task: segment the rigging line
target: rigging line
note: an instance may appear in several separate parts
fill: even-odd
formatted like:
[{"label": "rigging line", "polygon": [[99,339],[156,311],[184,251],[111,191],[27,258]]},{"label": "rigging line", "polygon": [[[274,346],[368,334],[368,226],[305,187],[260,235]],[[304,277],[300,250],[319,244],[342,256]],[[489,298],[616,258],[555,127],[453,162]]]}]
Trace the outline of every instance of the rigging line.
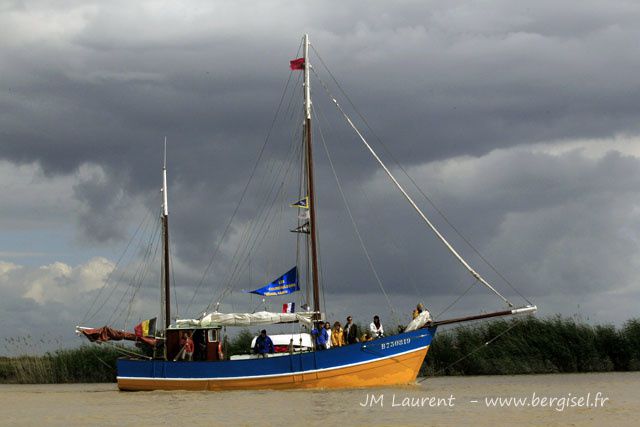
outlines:
[{"label": "rigging line", "polygon": [[[278,161],[273,161],[273,163],[280,166],[277,174],[273,174],[272,179],[271,190],[265,193],[266,197],[263,201],[263,206],[266,208],[271,206],[269,203],[270,199],[268,195],[272,194],[273,189],[277,188],[277,183],[280,178],[280,173],[282,172],[283,164]],[[292,102],[295,94],[295,90],[290,90],[291,95],[289,97],[288,103],[285,112],[279,116],[281,117],[295,114],[296,110],[295,108],[290,108],[294,105]],[[255,218],[250,224],[250,227],[245,230],[245,233],[243,233],[242,242],[245,242],[247,236],[253,236],[253,231],[258,225],[259,218]],[[300,115],[301,113],[302,106],[300,105],[298,109]],[[268,166],[267,171],[275,168],[272,166]],[[300,80],[298,77],[296,84],[297,86]],[[297,131],[294,127],[292,135]],[[242,252],[236,252],[242,256]],[[240,250],[243,246],[239,246]],[[233,257],[237,259],[237,256]],[[285,159],[285,164],[287,164]]]},{"label": "rigging line", "polygon": [[500,272],[490,261],[485,258],[482,254],[458,229],[438,207],[433,201],[422,189],[409,174],[402,165],[395,157],[386,145],[369,124],[365,117],[360,112],[334,76],[315,48],[311,45],[314,52],[327,72],[342,94],[347,100],[350,105],[363,122],[368,129],[403,173],[417,190],[432,207],[454,231],[479,257],[499,277],[515,292],[529,304],[532,305],[534,304],[525,296],[504,276]]},{"label": "rigging line", "polygon": [[[225,292],[219,301],[220,301],[233,291],[233,289],[237,283],[236,281],[239,275],[238,269],[246,262],[246,260],[257,246],[261,245],[268,233],[270,232],[276,218],[276,215],[272,216],[267,225],[267,219],[275,210],[276,203],[274,202],[279,198],[292,165],[292,159],[298,156],[294,152],[285,171],[285,175],[282,180],[276,191],[275,197],[270,206],[269,211],[263,222],[263,226],[259,229],[257,237],[253,242],[247,252],[239,261],[230,280]],[[265,230],[261,233],[260,235],[261,230]]]},{"label": "rigging line", "polygon": [[[274,238],[281,244],[284,239],[285,233],[290,235],[290,232],[288,230],[287,223],[289,219],[285,212],[290,213],[290,208],[287,207],[287,196],[290,192],[285,192],[283,186],[283,191],[281,191],[280,208],[280,226],[278,232]],[[278,256],[277,262],[282,266],[285,262],[285,255],[284,250],[280,250],[276,252]],[[295,155],[291,162],[295,162]]]},{"label": "rigging line", "polygon": [[172,285],[174,306],[175,306],[175,311],[174,315],[179,318],[179,307],[176,288],[177,288],[175,277],[175,270],[174,265],[175,265],[172,246],[173,245],[169,244],[169,248],[171,264],[170,267],[172,279]]},{"label": "rigging line", "polygon": [[[128,286],[123,293],[121,300],[108,318],[107,324],[109,324],[116,313],[124,297],[132,286],[131,281],[125,279],[125,277],[129,271],[129,269],[133,269],[133,266],[136,265],[137,258],[132,258],[122,270],[120,273],[117,283],[128,283]],[[150,232],[147,230],[155,225],[154,232],[156,232],[160,225],[159,218],[155,221],[149,221],[140,234],[137,241],[137,245],[138,253],[147,248],[143,244],[145,237],[148,239],[147,234]],[[112,296],[114,296],[117,286],[114,285],[102,306],[103,308],[110,301]]]},{"label": "rigging line", "polygon": [[[242,263],[246,261],[250,256],[252,251],[259,239],[257,236],[252,240],[249,239],[251,236],[245,240],[242,251],[238,252],[234,257],[236,260],[226,282],[227,284],[217,299],[220,304],[225,297],[230,294],[235,286],[236,280],[242,268]],[[270,208],[258,229],[257,234],[253,233],[246,233],[250,235],[260,236],[269,232],[275,216],[271,216],[272,210]],[[207,311],[213,304],[216,300],[216,298],[214,298],[207,307],[205,311]]]},{"label": "rigging line", "polygon": [[127,323],[128,323],[136,296],[142,286],[147,275],[151,268],[151,262],[148,262],[152,259],[155,259],[158,252],[160,239],[158,238],[153,245],[153,255],[149,255],[148,259],[146,264],[140,273],[140,275],[138,283],[132,294],[131,299],[129,303],[127,314],[123,323],[123,329],[125,329]]},{"label": "rigging line", "polygon": [[[395,316],[395,311],[390,299],[385,290],[381,280],[374,266],[371,258],[362,238],[355,220],[352,213],[336,172],[333,162],[330,155],[320,126],[318,126],[319,132],[324,150],[327,156],[331,170],[335,179],[342,199],[360,244],[380,289],[386,299],[392,314]],[[317,113],[316,118],[317,120]]]},{"label": "rigging line", "polygon": [[[274,229],[272,233],[268,236],[271,241],[280,243],[285,231],[289,234],[288,229],[285,223],[286,218],[285,211],[287,204],[287,193],[285,190],[285,186],[289,181],[289,177],[291,174],[291,170],[298,157],[296,153],[297,144],[292,145],[292,154],[288,161],[286,170],[281,182],[281,186],[279,191],[274,199],[275,206],[274,213],[280,220],[279,226]],[[276,263],[276,258],[282,265],[284,252],[284,251],[275,249],[268,252],[270,256],[268,257],[267,268],[266,272],[269,277],[276,274],[272,269]],[[257,247],[261,247],[267,237],[264,238]]]},{"label": "rigging line", "polygon": [[[441,374],[445,372],[453,366],[457,364],[466,359],[480,350],[486,347],[507,333],[512,329],[520,324],[519,322],[513,322],[513,324],[508,328],[494,337],[477,347],[467,354],[459,359],[450,364],[444,368],[435,373],[434,376]],[[425,376],[416,382],[421,383],[426,380],[430,378]]]},{"label": "rigging line", "polygon": [[284,118],[288,118],[290,121],[294,118],[297,111],[295,105],[298,105],[298,107],[303,108],[303,106],[299,104],[295,104],[293,101],[296,97],[298,89],[299,90],[302,88],[301,81],[303,73],[298,73],[295,83],[289,97],[287,106],[283,115]]},{"label": "rigging line", "polygon": [[250,257],[256,247],[260,246],[267,236],[272,232],[274,223],[276,222],[277,216],[273,215],[274,209],[269,212],[270,219],[263,222],[263,226],[260,229],[255,239],[247,246],[245,254],[238,260],[231,279],[230,278],[229,284],[225,290],[219,301],[220,301],[230,294],[238,283],[239,277],[243,267],[242,267]]},{"label": "rigging line", "polygon": [[[304,196],[302,196],[302,183],[301,185],[302,177],[302,173],[303,161],[300,160],[304,157],[304,151],[300,149],[300,155],[301,157],[298,161],[300,166],[298,169],[298,175],[297,179],[298,185],[298,195],[297,200],[301,200]],[[296,243],[295,250],[296,266],[300,266],[300,252],[301,240],[303,233],[296,233]],[[297,227],[300,227],[302,221],[299,214],[297,216]],[[300,282],[300,273],[298,276],[298,285]],[[299,299],[302,300],[301,296]]]},{"label": "rigging line", "polygon": [[[326,296],[325,287],[325,275],[324,264],[322,260],[322,254],[320,250],[321,246],[321,236],[320,229],[318,226],[316,229],[317,257],[318,271],[318,282],[320,286],[320,293],[322,300],[322,305],[325,309],[325,315],[329,315],[326,312],[326,307],[327,309],[325,294]],[[317,194],[314,198],[315,207],[319,206]]]},{"label": "rigging line", "polygon": [[127,291],[123,295],[118,305],[114,311],[115,313],[131,289],[131,296],[127,306],[124,306],[117,316],[113,320],[114,323],[123,316],[127,309],[127,314],[124,319],[122,329],[126,329],[126,324],[128,321],[136,294],[142,284],[147,271],[151,268],[151,253],[157,253],[157,249],[159,240],[159,233],[155,233],[152,237],[143,258],[139,263],[136,271],[131,281],[131,285]]},{"label": "rigging line", "polygon": [[230,281],[234,278],[235,271],[238,267],[238,264],[245,254],[245,250],[252,241],[253,236],[255,236],[254,230],[259,227],[259,223],[266,221],[264,218],[268,218],[268,213],[271,212],[269,202],[274,191],[277,187],[278,176],[282,170],[282,163],[274,161],[273,163],[280,166],[277,171],[271,178],[270,190],[265,192],[264,192],[262,200],[258,206],[260,207],[259,211],[265,215],[263,216],[258,216],[251,219],[248,226],[243,229],[239,243],[237,246],[231,262],[234,267],[232,271],[227,273],[225,280],[222,282],[228,286]]},{"label": "rigging line", "polygon": [[[331,159],[328,153],[328,147],[326,144],[326,140],[320,126],[323,120],[326,124],[328,122],[322,110],[316,105],[314,112],[316,115],[316,120],[325,149],[331,165],[334,172],[334,176],[338,184],[339,190],[341,186],[335,169],[335,168]],[[391,311],[391,320],[399,325],[403,323],[400,319],[394,307],[388,298],[389,307]],[[410,281],[417,295],[418,293],[416,287],[411,278]],[[363,195],[367,198],[363,187],[359,185],[360,190]],[[405,267],[409,268],[406,264],[405,262]],[[374,274],[378,274],[375,271],[374,269]],[[389,239],[393,242],[392,238]],[[349,209],[348,205],[347,207],[348,211]],[[363,245],[362,241],[360,245]],[[411,273],[409,277],[412,277]],[[382,283],[380,280],[380,286]]]},{"label": "rigging line", "polygon": [[[266,213],[263,216],[254,218],[244,232],[240,243],[237,248],[232,260],[234,268],[225,281],[227,284],[221,293],[220,298],[226,297],[234,287],[235,278],[242,263],[248,257],[258,241],[258,237],[255,237],[253,242],[249,239],[253,236],[260,236],[261,230],[268,230],[265,225],[271,226],[273,219],[269,219],[275,208],[275,203],[280,193],[280,189],[284,184],[292,165],[293,161],[297,156],[297,146],[293,145],[293,150],[290,150],[290,158],[285,162],[280,162],[280,168],[274,176],[270,191],[266,193],[260,206],[264,206],[258,210]],[[209,309],[215,299],[207,306],[207,310]],[[284,178],[280,177],[284,170]],[[277,184],[281,181],[280,185]],[[275,192],[275,196],[272,196]]]},{"label": "rigging line", "polygon": [[[118,311],[129,291],[135,289],[138,277],[141,270],[145,264],[148,264],[149,253],[152,251],[152,247],[155,243],[156,237],[158,233],[158,228],[157,226],[149,241],[145,247],[145,251],[143,255],[143,259],[139,262],[131,280],[129,286],[126,290],[122,295],[118,303],[114,309],[108,320],[107,325],[113,320],[114,322],[121,317],[124,313],[125,308],[118,312]],[[118,313],[115,317],[113,316]]]},{"label": "rigging line", "polygon": [[[409,276],[409,282],[414,292],[417,299],[420,301],[421,295],[416,286],[416,281],[413,273],[413,269],[407,264],[405,257],[399,256],[402,261],[402,263]],[[400,254],[399,246],[394,236],[394,233],[389,232],[382,222],[380,222],[377,228],[384,233],[386,239],[391,245],[395,249],[396,253]],[[373,206],[364,187],[359,182],[355,182],[361,194],[364,198],[368,206]],[[317,110],[320,118],[321,116],[326,123],[327,121],[326,117],[318,107]]]},{"label": "rigging line", "polygon": [[274,177],[271,185],[271,189],[266,193],[260,206],[259,212],[264,212],[264,215],[254,218],[250,223],[249,227],[245,228],[243,235],[234,255],[231,263],[234,267],[232,271],[227,275],[225,282],[226,284],[224,294],[228,288],[233,286],[234,279],[238,270],[241,266],[242,260],[246,258],[249,246],[253,244],[252,237],[255,241],[256,229],[259,234],[264,226],[269,220],[270,216],[273,212],[275,206],[273,196],[275,191],[275,198],[279,196],[278,187],[279,176],[283,172],[285,163],[280,163],[280,167],[277,173]]},{"label": "rigging line", "polygon": [[112,347],[116,350],[121,352],[126,355],[132,356],[149,360],[153,359],[151,358],[153,357],[146,356],[124,348],[124,347],[119,346],[109,342],[102,342],[101,345],[108,345]]},{"label": "rigging line", "polygon": [[[266,219],[262,220],[261,216],[253,218],[249,223],[249,226],[245,228],[241,236],[240,241],[232,258],[231,264],[235,266],[233,270],[229,273],[223,283],[226,283],[225,290],[222,291],[223,295],[225,293],[227,288],[232,284],[228,283],[233,279],[237,266],[236,264],[244,257],[244,253],[249,244],[251,236],[255,235],[255,229],[260,227],[259,226],[260,219],[264,223]],[[273,202],[271,197],[275,189],[277,189],[277,184],[281,174],[284,169],[286,162],[279,162],[279,167],[272,176],[271,183],[267,186],[271,188],[268,192],[264,192],[263,198],[259,205],[258,212],[265,212],[268,214],[263,217],[267,218],[273,207]],[[295,154],[294,150],[290,150],[291,154]],[[300,114],[302,114],[301,105],[300,107]],[[212,306],[210,303],[208,307]]]},{"label": "rigging line", "polygon": [[440,316],[446,312],[458,302],[461,298],[465,296],[478,281],[476,278],[465,291],[460,295],[448,306],[435,316],[434,315],[433,320],[437,320]]},{"label": "rigging line", "polygon": [[151,211],[147,211],[147,213],[137,227],[134,233],[128,242],[124,250],[121,254],[114,267],[109,274],[106,280],[86,312],[82,319],[82,324],[89,321],[94,318],[96,314],[100,311],[100,307],[91,317],[87,318],[87,317],[95,305],[97,301],[100,297],[103,291],[107,286],[112,276],[117,269],[124,256],[128,250],[131,244],[134,240],[137,234],[149,218],[151,214]]},{"label": "rigging line", "polygon": [[472,276],[476,278],[496,295],[502,299],[508,306],[513,307],[513,304],[493,287],[461,257],[458,253],[445,238],[435,227],[400,184],[366,140],[337,101],[335,97],[333,97],[324,83],[314,71],[314,73],[327,92],[328,95],[348,123],[356,133],[364,144],[392,181],[405,197],[424,221],[439,239],[449,250],[454,256],[469,272]]},{"label": "rigging line", "polygon": [[[290,84],[292,74],[290,74],[282,94],[279,105],[270,127],[264,144],[261,150],[260,155],[256,161],[250,177],[246,185],[241,198],[232,216],[226,226],[222,238],[219,242],[208,266],[188,306],[186,311],[188,312],[196,297],[198,291],[202,285],[204,280],[208,274],[224,239],[230,229],[230,227],[245,197],[250,184],[253,180],[259,164],[263,156],[265,147],[270,137],[280,112],[282,109],[282,104],[287,93],[288,88]],[[287,111],[291,103],[291,98],[287,107]],[[244,232],[241,241],[246,237]],[[302,47],[299,46],[298,53]]]},{"label": "rigging line", "polygon": [[212,266],[216,256],[236,215],[242,203],[259,164],[261,160],[275,124],[292,76],[293,71],[290,71],[284,90],[264,142],[261,148],[249,178],[244,188],[239,201],[235,208],[233,213],[225,228],[220,240],[219,240],[213,255],[200,281],[197,286],[191,299],[185,311],[187,314],[194,301],[198,292],[209,272]]},{"label": "rigging line", "polygon": [[[154,233],[147,245],[145,251],[143,258],[139,263],[136,271],[132,279],[130,289],[132,294],[127,307],[124,307],[114,321],[122,316],[127,308],[129,313],[130,313],[133,302],[138,289],[141,285],[145,270],[149,269],[151,265],[151,253],[154,252],[154,248],[156,248],[157,242],[156,238],[158,234]],[[127,314],[122,328],[125,329],[129,314]],[[120,303],[124,301],[124,297],[128,294],[129,290],[122,296]]]},{"label": "rigging line", "polygon": [[[399,256],[409,276],[409,282],[415,293],[417,299],[420,301],[421,295],[416,286],[414,276],[410,267],[403,256]],[[382,231],[386,237],[385,238],[395,249],[396,254],[400,255],[400,250],[396,241],[393,235],[393,233],[389,232],[382,222],[380,222],[378,228],[378,229]],[[356,183],[360,190],[360,194],[364,197],[368,205],[372,205],[364,188],[360,183]],[[318,123],[320,123],[322,118],[326,124],[327,118],[316,105],[316,111],[318,115]],[[403,323],[391,307],[393,316],[392,320],[399,324]]]}]

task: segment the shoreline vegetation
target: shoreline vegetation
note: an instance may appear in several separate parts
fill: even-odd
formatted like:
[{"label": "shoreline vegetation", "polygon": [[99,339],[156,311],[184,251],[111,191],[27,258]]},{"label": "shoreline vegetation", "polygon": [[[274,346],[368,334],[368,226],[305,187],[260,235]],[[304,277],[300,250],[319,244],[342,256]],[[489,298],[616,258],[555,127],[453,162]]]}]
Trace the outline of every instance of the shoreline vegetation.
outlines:
[{"label": "shoreline vegetation", "polygon": [[[497,320],[462,326],[437,332],[419,376],[468,375],[501,375],[633,371],[640,371],[640,319],[631,319],[619,328],[609,325],[594,325],[558,316],[545,319],[532,317]],[[123,354],[116,346],[88,344],[72,349],[62,349],[39,356],[0,357],[0,383],[25,384],[115,382],[115,361]],[[246,351],[253,336],[249,330],[243,330],[234,338],[225,343],[228,354],[238,354]],[[28,338],[11,339],[7,343],[14,348],[31,348]],[[125,347],[127,352],[131,353],[132,347]]]}]

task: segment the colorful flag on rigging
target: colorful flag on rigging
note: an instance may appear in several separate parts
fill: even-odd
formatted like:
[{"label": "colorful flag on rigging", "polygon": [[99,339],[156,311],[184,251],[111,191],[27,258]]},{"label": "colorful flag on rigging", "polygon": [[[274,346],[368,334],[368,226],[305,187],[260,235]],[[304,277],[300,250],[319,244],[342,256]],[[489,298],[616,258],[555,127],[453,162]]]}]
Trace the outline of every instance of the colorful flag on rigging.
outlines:
[{"label": "colorful flag on rigging", "polygon": [[309,209],[309,203],[308,196],[307,196],[290,205],[292,207],[307,209]]},{"label": "colorful flag on rigging", "polygon": [[305,66],[305,59],[303,58],[299,58],[290,61],[290,69],[293,70],[304,70]]},{"label": "colorful flag on rigging", "polygon": [[139,324],[134,327],[134,331],[136,336],[140,337],[144,337],[155,336],[156,330],[156,317],[151,319],[145,320]]},{"label": "colorful flag on rigging", "polygon": [[300,290],[299,286],[297,283],[297,267],[294,267],[286,273],[264,287],[248,292],[260,295],[269,296],[285,295]]},{"label": "colorful flag on rigging", "polygon": [[303,224],[290,231],[293,232],[306,234],[310,234],[310,230],[309,223],[308,221]]},{"label": "colorful flag on rigging", "polygon": [[295,302],[291,302],[289,303],[284,303],[283,306],[282,313],[294,313],[295,311]]}]

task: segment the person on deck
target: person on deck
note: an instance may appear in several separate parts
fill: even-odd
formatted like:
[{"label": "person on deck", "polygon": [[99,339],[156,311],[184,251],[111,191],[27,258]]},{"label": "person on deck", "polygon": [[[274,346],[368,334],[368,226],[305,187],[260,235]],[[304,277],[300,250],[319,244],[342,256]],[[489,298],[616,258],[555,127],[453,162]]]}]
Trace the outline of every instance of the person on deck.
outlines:
[{"label": "person on deck", "polygon": [[192,361],[193,360],[194,348],[195,350],[194,342],[192,337],[192,333],[187,333],[185,337],[184,342],[182,356],[182,360],[187,359],[188,361]]},{"label": "person on deck", "polygon": [[340,324],[337,320],[334,324],[332,331],[331,338],[332,347],[340,347],[345,345],[344,336],[344,332]]},{"label": "person on deck", "polygon": [[185,350],[186,336],[187,336],[186,332],[180,332],[179,335],[179,343],[180,349],[176,356],[174,357],[173,361],[182,360],[184,359],[185,355],[184,356]]},{"label": "person on deck", "polygon": [[327,350],[327,344],[329,337],[327,330],[325,329],[324,322],[319,322],[315,328],[311,332],[312,336],[315,336],[316,350]]},{"label": "person on deck", "polygon": [[346,320],[347,322],[343,330],[344,336],[344,340],[345,344],[353,344],[359,341],[358,336],[357,326],[353,322],[351,316],[348,316]]},{"label": "person on deck", "polygon": [[274,354],[274,347],[271,338],[267,336],[267,332],[263,329],[260,334],[257,338],[254,348],[254,353],[262,357],[267,357],[267,354]]},{"label": "person on deck", "polygon": [[417,318],[424,310],[424,307],[422,303],[419,303],[414,311],[413,310],[412,317],[413,319]]},{"label": "person on deck", "polygon": [[375,315],[373,319],[373,321],[370,325],[370,333],[373,339],[374,338],[380,338],[384,336],[384,331],[383,327],[380,322],[379,316]]},{"label": "person on deck", "polygon": [[369,332],[365,332],[360,338],[360,342],[365,342],[373,340]]},{"label": "person on deck", "polygon": [[330,322],[327,321],[324,326],[328,336],[326,346],[327,350],[328,349],[332,347],[332,331],[331,327]]}]

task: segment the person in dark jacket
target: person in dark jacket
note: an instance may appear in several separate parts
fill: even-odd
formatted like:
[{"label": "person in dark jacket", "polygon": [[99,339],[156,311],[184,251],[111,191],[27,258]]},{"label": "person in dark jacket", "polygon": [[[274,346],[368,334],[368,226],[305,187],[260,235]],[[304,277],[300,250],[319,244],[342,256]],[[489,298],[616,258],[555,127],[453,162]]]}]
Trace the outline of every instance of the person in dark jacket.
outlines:
[{"label": "person in dark jacket", "polygon": [[355,343],[359,341],[358,337],[358,333],[357,326],[353,323],[351,315],[346,318],[346,323],[343,329],[345,345]]},{"label": "person in dark jacket", "polygon": [[257,337],[256,342],[254,348],[254,353],[260,355],[258,356],[267,357],[267,354],[271,354],[274,353],[274,348],[272,340],[267,335],[266,330],[262,330],[260,335]]}]

